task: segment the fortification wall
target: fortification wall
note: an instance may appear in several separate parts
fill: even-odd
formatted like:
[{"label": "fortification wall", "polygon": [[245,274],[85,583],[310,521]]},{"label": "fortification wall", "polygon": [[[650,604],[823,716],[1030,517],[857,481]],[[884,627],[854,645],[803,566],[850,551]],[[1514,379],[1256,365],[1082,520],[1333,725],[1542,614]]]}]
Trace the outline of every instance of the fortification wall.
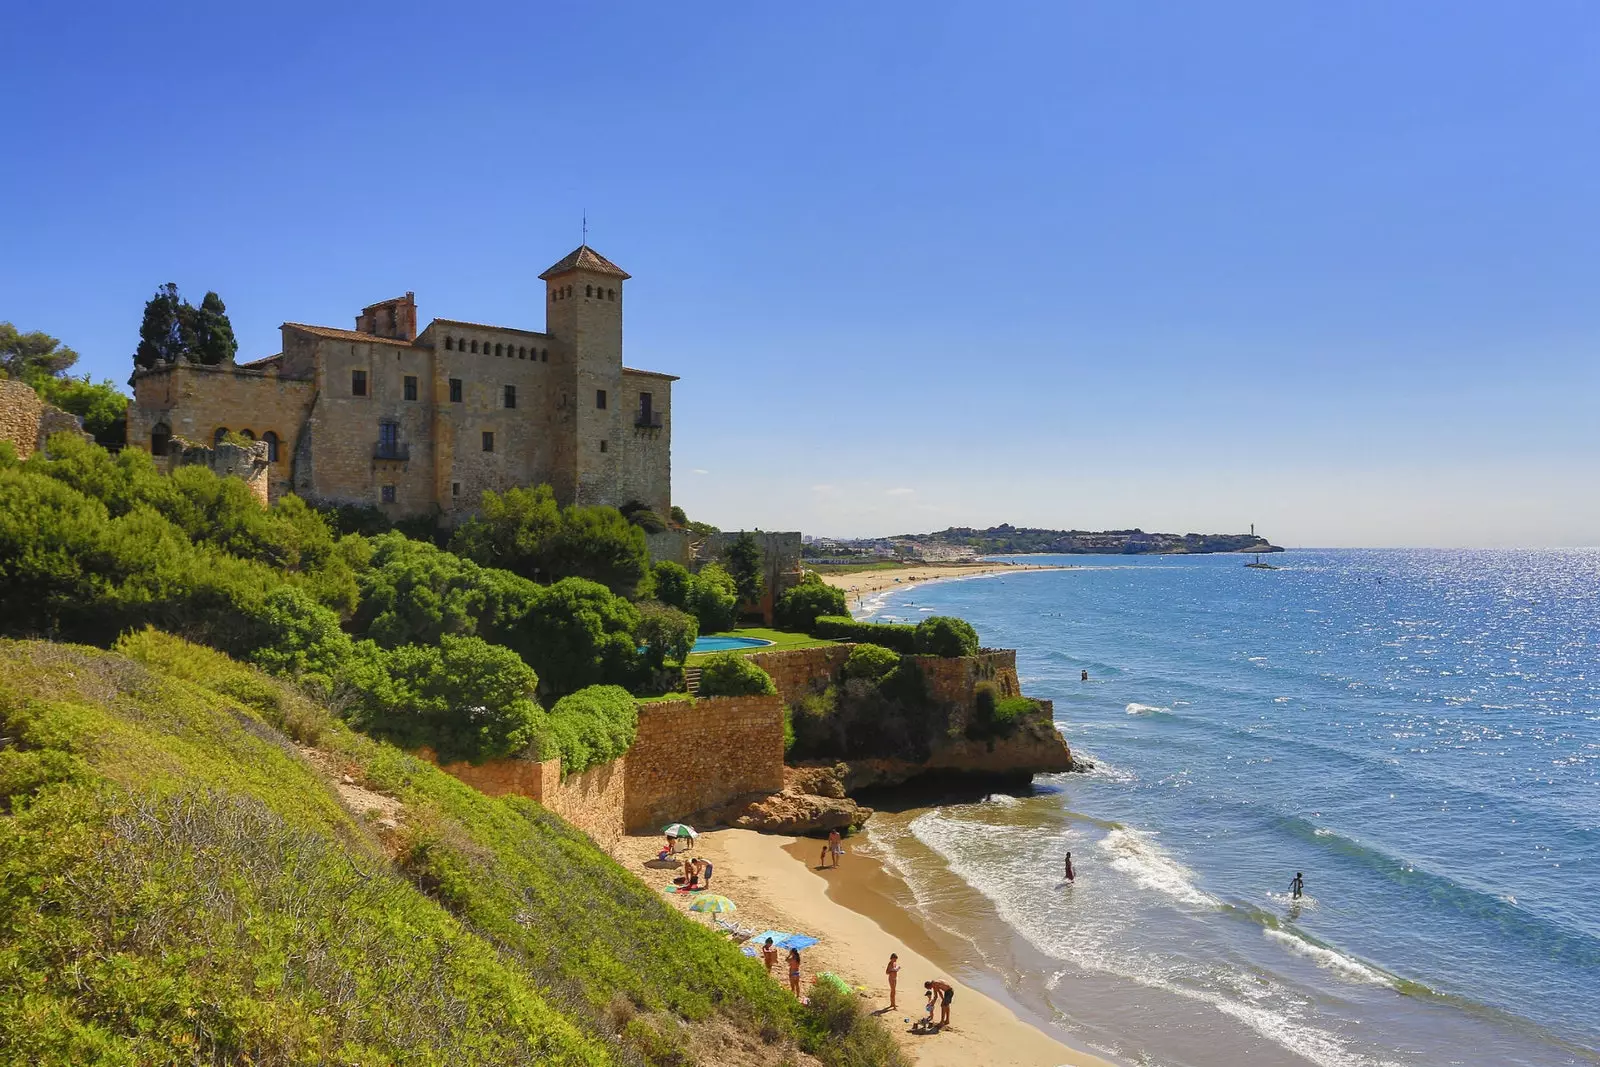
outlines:
[{"label": "fortification wall", "polygon": [[20,381],[0,378],[0,440],[8,441],[13,445],[18,458],[27,458],[39,445],[41,415],[45,405],[32,387]]},{"label": "fortification wall", "polygon": [[[478,765],[462,762],[439,765],[446,772],[490,796],[521,795],[540,802],[608,848],[628,832],[650,832],[701,809],[723,805],[743,794],[780,792],[783,788],[783,701],[775,695],[641,704],[637,739],[624,758],[561,778],[559,758],[542,762],[514,758],[489,760]],[[437,764],[434,753],[422,748],[416,754]]]},{"label": "fortification wall", "polygon": [[946,658],[927,656],[910,656],[923,673],[928,697],[931,701],[970,711],[975,685],[981,681],[992,681],[1003,698],[1021,695],[1020,684],[1016,669],[1016,655],[1014,650],[985,650],[975,656]]},{"label": "fortification wall", "polygon": [[752,653],[745,657],[760,666],[773,678],[780,698],[786,705],[810,693],[819,692],[837,680],[840,671],[854,646],[850,644],[837,644],[816,647]]},{"label": "fortification wall", "polygon": [[627,756],[625,825],[630,832],[647,831],[701,809],[721,805],[744,793],[774,793],[783,790],[783,700],[777,696],[748,696],[642,704],[637,739]]}]

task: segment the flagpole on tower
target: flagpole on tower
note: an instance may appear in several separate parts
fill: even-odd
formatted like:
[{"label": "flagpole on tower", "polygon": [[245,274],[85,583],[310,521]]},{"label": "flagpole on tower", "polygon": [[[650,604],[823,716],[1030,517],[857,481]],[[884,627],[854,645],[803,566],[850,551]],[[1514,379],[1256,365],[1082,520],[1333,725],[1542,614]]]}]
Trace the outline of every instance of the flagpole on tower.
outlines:
[{"label": "flagpole on tower", "polygon": [[582,216],[582,234],[581,245],[586,247],[587,241],[587,218],[586,209],[584,209]]}]

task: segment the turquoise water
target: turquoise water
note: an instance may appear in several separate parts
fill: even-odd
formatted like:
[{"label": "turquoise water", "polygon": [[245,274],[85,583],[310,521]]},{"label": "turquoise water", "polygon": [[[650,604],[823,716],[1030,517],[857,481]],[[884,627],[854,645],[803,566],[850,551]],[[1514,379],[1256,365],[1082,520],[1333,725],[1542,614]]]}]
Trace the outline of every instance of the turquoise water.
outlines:
[{"label": "turquoise water", "polygon": [[759,639],[716,636],[705,636],[697,638],[691,650],[692,653],[699,653],[741,650],[769,645],[774,642]]},{"label": "turquoise water", "polygon": [[[1247,570],[1241,558],[1026,557],[1078,568],[898,589],[871,606],[881,619],[951,612],[972,621],[985,645],[1017,648],[1025,692],[1054,700],[1056,719],[1076,752],[1097,762],[1094,773],[1039,777],[1033,797],[955,804],[875,819],[867,842],[905,875],[929,916],[962,912],[961,893],[977,895],[1006,932],[982,942],[981,955],[1029,1007],[1130,1063],[1600,1064],[1600,552],[1393,551],[1299,551],[1271,557],[1280,571]],[[1307,898],[1296,906],[1285,891],[1295,871],[1305,872]],[[1078,883],[1061,885],[1061,854],[1072,850]]]}]

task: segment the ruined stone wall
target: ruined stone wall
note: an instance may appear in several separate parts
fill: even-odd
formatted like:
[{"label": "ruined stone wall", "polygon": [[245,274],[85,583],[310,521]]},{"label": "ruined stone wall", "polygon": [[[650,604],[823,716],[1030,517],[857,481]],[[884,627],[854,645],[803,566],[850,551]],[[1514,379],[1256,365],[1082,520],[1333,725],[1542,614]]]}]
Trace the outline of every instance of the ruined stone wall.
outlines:
[{"label": "ruined stone wall", "polygon": [[687,532],[679,529],[669,529],[653,534],[646,533],[647,546],[652,563],[667,561],[675,562],[687,568],[692,561],[691,546]]},{"label": "ruined stone wall", "polygon": [[45,405],[33,388],[24,382],[0,378],[0,439],[12,443],[18,458],[26,458],[39,447],[41,419]]},{"label": "ruined stone wall", "polygon": [[[493,759],[478,765],[462,762],[441,765],[446,772],[490,796],[521,795],[540,802],[608,848],[626,832],[648,833],[700,809],[722,805],[743,794],[779,792],[783,787],[782,699],[771,696],[715,698],[641,704],[637,739],[624,757],[562,779],[559,760]],[[435,755],[424,748],[416,754],[436,763]]]},{"label": "ruined stone wall", "polygon": [[252,435],[260,442],[270,433],[277,435],[277,457],[261,475],[271,502],[292,490],[293,458],[296,444],[309,416],[315,391],[313,382],[284,377],[280,369],[250,370],[229,365],[210,366],[182,363],[137,372],[134,379],[134,397],[127,410],[127,446],[151,451],[153,434],[158,426],[165,426],[172,436],[199,445],[211,445],[219,428]]},{"label": "ruined stone wall", "polygon": [[835,644],[815,647],[750,653],[745,657],[760,666],[773,678],[780,698],[786,705],[810,693],[820,692],[835,682],[854,645],[850,644]]},{"label": "ruined stone wall", "polygon": [[924,656],[908,657],[916,663],[924,676],[927,694],[930,701],[966,711],[971,710],[974,688],[979,681],[992,681],[1003,698],[1021,695],[1014,650],[985,650],[976,656],[947,658]]},{"label": "ruined stone wall", "polygon": [[[741,613],[758,613],[769,626],[773,622],[775,605],[781,594],[801,581],[802,537],[801,532],[780,532],[750,531],[762,547],[765,575],[763,593],[759,603],[740,605]],[[711,536],[697,546],[696,553],[697,564],[722,560],[723,553],[744,531],[723,531]]]},{"label": "ruined stone wall", "polygon": [[783,789],[783,701],[778,696],[749,696],[641,704],[638,737],[626,757],[626,801],[623,821],[629,832],[648,832],[699,810],[723,804],[744,793],[773,793]]}]

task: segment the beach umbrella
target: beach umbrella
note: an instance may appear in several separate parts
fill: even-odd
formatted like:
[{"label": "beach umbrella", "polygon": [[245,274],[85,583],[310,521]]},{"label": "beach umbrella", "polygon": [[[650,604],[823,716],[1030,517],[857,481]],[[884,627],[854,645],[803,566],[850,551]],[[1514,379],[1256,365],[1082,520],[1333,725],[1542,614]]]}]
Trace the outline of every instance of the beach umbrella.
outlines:
[{"label": "beach umbrella", "polygon": [[662,833],[667,836],[680,838],[685,837],[693,839],[698,836],[697,832],[691,827],[685,824],[679,823],[675,823],[667,826],[663,829]]},{"label": "beach umbrella", "polygon": [[723,913],[731,913],[737,910],[736,904],[727,897],[712,894],[698,896],[690,906],[690,911],[716,914]]}]

